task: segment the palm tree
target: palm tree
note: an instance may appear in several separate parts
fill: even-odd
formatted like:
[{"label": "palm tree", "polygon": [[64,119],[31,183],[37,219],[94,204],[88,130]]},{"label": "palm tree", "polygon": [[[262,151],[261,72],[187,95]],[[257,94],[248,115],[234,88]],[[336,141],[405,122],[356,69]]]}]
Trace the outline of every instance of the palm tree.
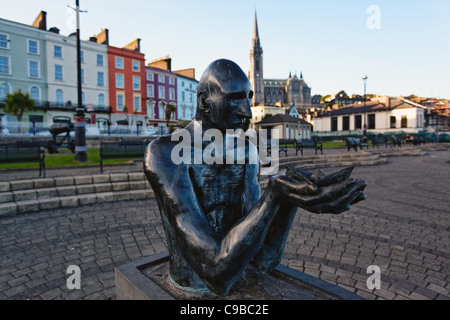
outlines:
[{"label": "palm tree", "polygon": [[166,114],[167,128],[169,127],[169,123],[172,116],[175,113],[176,109],[176,105],[170,104],[168,104],[166,110]]},{"label": "palm tree", "polygon": [[5,108],[6,112],[17,117],[18,121],[21,122],[24,112],[32,109],[35,104],[35,102],[30,96],[28,92],[22,93],[21,89],[18,89],[17,91],[11,94],[7,93],[5,100],[6,107]]}]

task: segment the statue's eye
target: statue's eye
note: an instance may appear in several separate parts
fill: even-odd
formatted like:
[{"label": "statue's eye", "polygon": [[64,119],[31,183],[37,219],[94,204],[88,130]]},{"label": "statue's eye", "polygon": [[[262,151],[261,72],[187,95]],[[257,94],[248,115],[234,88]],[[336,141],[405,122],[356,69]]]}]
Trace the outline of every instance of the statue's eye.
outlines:
[{"label": "statue's eye", "polygon": [[254,94],[254,92],[253,91],[249,91],[249,99],[252,99]]}]

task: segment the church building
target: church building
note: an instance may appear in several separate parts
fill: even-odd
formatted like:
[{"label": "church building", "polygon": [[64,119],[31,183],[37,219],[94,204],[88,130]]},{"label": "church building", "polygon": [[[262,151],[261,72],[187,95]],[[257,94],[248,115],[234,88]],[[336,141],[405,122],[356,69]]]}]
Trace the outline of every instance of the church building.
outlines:
[{"label": "church building", "polygon": [[250,65],[249,78],[255,92],[253,102],[253,107],[257,106],[266,105],[289,107],[294,106],[298,108],[311,107],[311,89],[304,80],[301,73],[299,77],[290,73],[288,79],[264,79],[263,74],[263,52],[259,36],[257,18],[256,13],[255,12],[254,33],[253,31],[252,47],[250,53]]}]

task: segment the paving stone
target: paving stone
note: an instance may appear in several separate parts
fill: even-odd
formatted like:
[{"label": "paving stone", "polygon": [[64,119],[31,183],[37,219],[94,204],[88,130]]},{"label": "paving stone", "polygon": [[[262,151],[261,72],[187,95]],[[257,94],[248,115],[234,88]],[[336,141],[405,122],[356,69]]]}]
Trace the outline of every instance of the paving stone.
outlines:
[{"label": "paving stone", "polygon": [[112,183],[121,182],[128,182],[128,174],[126,173],[114,173],[110,174],[110,180]]},{"label": "paving stone", "polygon": [[19,202],[17,201],[33,200],[37,198],[36,195],[36,191],[33,189],[29,189],[31,190],[21,190],[15,191],[13,192],[14,196],[14,201]]},{"label": "paving stone", "polygon": [[16,202],[17,206],[17,213],[21,214],[23,213],[27,213],[36,212],[40,210],[40,207],[39,200],[35,199],[36,200],[29,200]]},{"label": "paving stone", "polygon": [[14,201],[14,194],[12,192],[6,191],[8,192],[0,192],[0,203],[4,203]]},{"label": "paving stone", "polygon": [[117,192],[113,192],[114,196],[114,201],[121,201],[130,200],[130,191],[119,191]]},{"label": "paving stone", "polygon": [[141,190],[146,189],[146,182],[142,180],[143,181],[130,181],[129,184],[129,189],[132,190]]},{"label": "paving stone", "polygon": [[68,196],[64,197],[59,197],[60,201],[61,207],[76,207],[79,205],[79,201],[78,196]]},{"label": "paving stone", "polygon": [[100,183],[98,184],[94,184],[94,188],[96,193],[101,193],[105,192],[112,191],[112,187],[111,183]]},{"label": "paving stone", "polygon": [[76,186],[77,192],[78,195],[87,194],[91,194],[95,193],[95,186],[92,184],[89,184],[85,185],[78,185]]},{"label": "paving stone", "polygon": [[77,187],[73,185],[69,186],[61,186],[56,188],[59,197],[74,196],[77,194]]},{"label": "paving stone", "polygon": [[129,190],[130,188],[129,182],[112,182],[112,191],[122,191]]},{"label": "paving stone", "polygon": [[6,192],[10,191],[10,182],[6,181],[0,181],[0,192]]},{"label": "paving stone", "polygon": [[34,188],[38,189],[41,188],[51,188],[55,186],[55,182],[53,178],[41,178],[39,179],[34,179]]},{"label": "paving stone", "polygon": [[133,181],[144,181],[145,177],[145,175],[142,171],[142,173],[135,172],[131,172],[129,173],[128,174],[128,179],[130,182]]},{"label": "paving stone", "polygon": [[37,196],[39,199],[44,198],[53,197],[57,197],[58,195],[58,193],[57,188],[43,188],[39,189],[36,189]]},{"label": "paving stone", "polygon": [[54,177],[55,185],[56,187],[67,186],[74,185],[74,177],[56,177],[55,179]]},{"label": "paving stone", "polygon": [[114,201],[114,196],[112,192],[104,192],[100,193],[96,193],[97,197],[97,203],[111,202]]},{"label": "paving stone", "polygon": [[92,177],[94,185],[95,184],[105,183],[109,183],[110,181],[110,175],[106,174],[100,174],[96,175],[93,175]]},{"label": "paving stone", "polygon": [[13,191],[21,190],[32,189],[34,188],[34,181],[32,180],[19,180],[17,181],[10,181],[10,190]]},{"label": "paving stone", "polygon": [[78,196],[80,205],[84,205],[93,204],[97,203],[97,194],[93,193],[95,194],[83,194]]},{"label": "paving stone", "polygon": [[51,209],[55,209],[60,207],[60,199],[57,197],[52,197],[50,198],[41,198],[37,201],[39,201],[39,205],[41,210]]},{"label": "paving stone", "polygon": [[91,184],[93,183],[93,179],[91,175],[87,175],[85,176],[76,176],[74,177],[75,183],[76,185]]}]

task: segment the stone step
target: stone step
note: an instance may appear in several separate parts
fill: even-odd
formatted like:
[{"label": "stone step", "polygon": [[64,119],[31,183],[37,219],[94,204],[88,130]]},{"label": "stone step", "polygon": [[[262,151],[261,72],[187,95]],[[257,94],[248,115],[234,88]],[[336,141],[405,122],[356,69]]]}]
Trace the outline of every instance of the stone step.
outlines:
[{"label": "stone step", "polygon": [[18,191],[43,189],[69,187],[74,187],[76,188],[85,185],[94,185],[113,184],[123,182],[147,181],[143,172],[131,172],[129,173],[120,173],[96,175],[91,175],[71,177],[38,178],[35,178],[26,180],[4,181],[0,181],[0,192],[14,192]]},{"label": "stone step", "polygon": [[31,200],[13,201],[2,203],[0,203],[0,217],[11,216],[18,214],[24,214],[42,211],[43,210],[83,206],[81,205],[97,204],[107,202],[114,202],[128,200],[134,200],[149,199],[155,197],[152,189],[140,189],[138,190],[133,190],[115,191],[75,195],[71,196],[61,196],[37,198]]}]

